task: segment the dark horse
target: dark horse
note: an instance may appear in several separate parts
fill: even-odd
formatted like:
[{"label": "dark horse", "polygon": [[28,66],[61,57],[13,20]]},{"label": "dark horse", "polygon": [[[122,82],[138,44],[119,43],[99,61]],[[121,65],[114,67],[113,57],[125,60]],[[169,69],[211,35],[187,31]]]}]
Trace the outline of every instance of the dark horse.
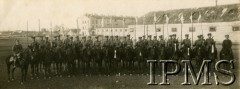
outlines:
[{"label": "dark horse", "polygon": [[[25,80],[26,82],[27,73],[29,64],[30,56],[30,49],[28,48],[26,49],[22,52],[15,55],[17,56],[10,55],[6,58],[7,70],[8,78],[8,82],[10,82],[10,73],[12,77],[12,82],[14,79],[14,72],[16,68],[17,67],[21,69],[21,83],[22,85]],[[13,61],[14,59],[14,57],[16,61],[15,63],[16,67],[13,67],[14,61]],[[14,68],[11,69],[11,66]]]},{"label": "dark horse", "polygon": [[[219,56],[220,54],[220,60],[233,60],[234,58],[233,53],[231,48],[222,48],[222,51],[221,49]],[[223,68],[230,69],[229,65],[228,67],[227,65],[228,64],[223,64]]]},{"label": "dark horse", "polygon": [[194,51],[193,55],[195,59],[195,62],[196,66],[194,67],[199,68],[200,68],[201,65],[204,58],[205,58],[206,54],[205,48],[202,44],[201,46],[198,46],[193,49],[193,53]]},{"label": "dark horse", "polygon": [[[178,50],[178,46],[177,43],[173,43],[173,45],[169,47],[167,51],[168,55],[168,57],[167,58],[171,60],[175,60],[178,61],[180,57],[181,53],[179,49]],[[170,68],[168,69],[173,70],[174,69],[174,65],[172,63],[168,64],[170,65]]]},{"label": "dark horse", "polygon": [[212,43],[211,43],[209,47],[208,47],[206,51],[207,51],[206,54],[207,52],[206,56],[207,60],[211,60],[212,62],[211,69],[214,69],[216,60],[217,60],[217,48],[215,46],[215,42],[214,42]]}]

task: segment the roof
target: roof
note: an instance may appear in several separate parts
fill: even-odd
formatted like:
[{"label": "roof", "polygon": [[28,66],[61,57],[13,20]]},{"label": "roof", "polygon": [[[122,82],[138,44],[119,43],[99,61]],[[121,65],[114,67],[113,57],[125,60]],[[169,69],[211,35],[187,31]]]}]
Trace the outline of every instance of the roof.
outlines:
[{"label": "roof", "polygon": [[201,15],[200,21],[203,22],[222,22],[235,21],[239,21],[240,19],[240,4],[232,4],[228,5],[224,5],[208,7],[194,8],[182,9],[168,10],[164,11],[150,12],[146,14],[138,19],[138,24],[143,24],[143,19],[145,15],[145,23],[152,24],[153,24],[154,20],[155,13],[158,20],[157,24],[158,23],[166,23],[166,15],[169,19],[169,23],[181,23],[180,16],[181,18],[181,14],[183,14],[184,22],[185,23],[191,23],[190,17],[192,12],[192,14],[193,22],[197,22],[200,15]]}]

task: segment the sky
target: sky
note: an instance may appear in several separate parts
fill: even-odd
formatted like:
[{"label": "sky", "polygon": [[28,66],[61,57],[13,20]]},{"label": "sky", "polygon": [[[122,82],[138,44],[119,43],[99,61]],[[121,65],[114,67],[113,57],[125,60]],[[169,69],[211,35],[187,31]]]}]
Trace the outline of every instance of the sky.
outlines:
[{"label": "sky", "polygon": [[[70,28],[77,28],[76,21],[80,16],[86,13],[101,14],[105,15],[130,16],[141,16],[149,12],[154,11],[165,10],[185,8],[195,8],[209,6],[216,6],[216,0],[0,0],[0,31],[5,30],[26,30],[27,26],[27,21],[29,30],[38,30],[38,23],[40,19],[41,28],[50,28],[52,22],[52,26],[57,25],[61,25]],[[218,0],[218,5],[240,3],[240,0]]]}]

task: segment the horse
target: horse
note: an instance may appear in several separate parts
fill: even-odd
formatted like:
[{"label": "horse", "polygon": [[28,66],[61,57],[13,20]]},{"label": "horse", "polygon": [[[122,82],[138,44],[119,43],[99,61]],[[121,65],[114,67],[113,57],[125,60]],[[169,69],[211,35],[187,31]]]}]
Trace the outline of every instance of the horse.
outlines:
[{"label": "horse", "polygon": [[70,77],[74,74],[75,68],[75,62],[74,64],[76,57],[76,56],[74,51],[72,47],[68,47],[65,51],[66,57],[67,66],[68,72],[68,77]]},{"label": "horse", "polygon": [[60,46],[57,46],[53,51],[53,61],[55,62],[56,66],[56,75],[62,77],[63,70],[63,66],[64,60],[66,57],[64,53],[63,47],[62,49]]},{"label": "horse", "polygon": [[48,78],[46,77],[51,78],[50,74],[51,72],[51,66],[53,59],[53,54],[54,54],[52,49],[44,49],[43,53],[44,51],[44,55],[43,59],[44,57],[43,61],[43,65],[44,75],[44,79]]},{"label": "horse", "polygon": [[[178,46],[177,43],[173,43],[172,45],[168,47],[168,49],[166,53],[167,53],[167,59],[171,60],[175,60],[178,61],[180,57],[181,53],[179,49],[178,50]],[[168,64],[170,65],[169,68],[171,70],[175,69],[173,68],[174,66],[172,63]]]},{"label": "horse", "polygon": [[212,62],[211,69],[214,70],[216,61],[217,59],[217,49],[215,45],[215,42],[214,42],[212,43],[211,43],[209,47],[208,47],[206,51],[207,55],[206,53],[206,59],[213,61]]},{"label": "horse", "polygon": [[182,47],[181,51],[182,55],[181,59],[182,58],[184,60],[192,60],[192,58],[193,56],[191,47]]},{"label": "horse", "polygon": [[135,59],[137,63],[138,67],[138,71],[140,72],[144,70],[145,68],[145,66],[143,66],[147,63],[146,62],[144,59],[143,54],[144,52],[143,47],[137,47],[133,50],[135,51],[135,56],[134,54],[135,58]]},{"label": "horse", "polygon": [[31,48],[30,46],[30,54],[31,52],[30,58],[31,56],[30,60],[31,74],[32,79],[31,77],[32,80],[33,78],[33,77],[37,76],[38,77],[37,75],[39,74],[40,66],[40,51],[35,49],[36,48]]},{"label": "horse", "polygon": [[[219,56],[221,61],[222,60],[233,60],[234,58],[233,53],[231,48],[222,48],[222,51],[221,49]],[[226,70],[230,69],[229,65],[228,67],[227,64],[223,64],[223,68],[228,69]]]},{"label": "horse", "polygon": [[[14,76],[14,72],[17,66],[17,68],[20,68],[21,70],[21,83],[22,85],[25,80],[26,82],[26,80],[28,69],[30,57],[30,49],[28,48],[24,50],[24,51],[17,54],[15,55],[17,56],[11,55],[10,55],[6,58],[7,70],[8,78],[8,82],[10,82],[10,75],[11,73],[12,81],[15,79]],[[17,61],[15,63],[16,67],[10,68],[12,67],[14,63],[14,59]]]},{"label": "horse", "polygon": [[205,46],[203,45],[199,46],[198,46],[194,48],[193,49],[193,57],[195,60],[196,66],[195,66],[198,70],[201,66],[202,62],[206,55],[206,53]]}]

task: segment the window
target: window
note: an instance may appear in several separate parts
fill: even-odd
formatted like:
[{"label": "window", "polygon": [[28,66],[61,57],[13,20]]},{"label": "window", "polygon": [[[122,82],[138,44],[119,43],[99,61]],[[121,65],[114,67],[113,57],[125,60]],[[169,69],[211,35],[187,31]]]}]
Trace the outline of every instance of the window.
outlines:
[{"label": "window", "polygon": [[157,32],[161,32],[161,28],[157,28],[156,31]]},{"label": "window", "polygon": [[125,29],[125,32],[127,32],[127,29]]},{"label": "window", "polygon": [[117,32],[117,29],[115,29],[115,32]]},{"label": "window", "polygon": [[240,27],[238,26],[233,26],[232,29],[232,31],[240,31]]},{"label": "window", "polygon": [[209,30],[209,32],[216,32],[216,27],[210,27]]},{"label": "window", "polygon": [[108,32],[108,29],[106,29],[106,32]]},{"label": "window", "polygon": [[195,32],[195,27],[189,27],[189,32]]},{"label": "window", "polygon": [[177,28],[172,28],[172,32],[177,32]]},{"label": "window", "polygon": [[120,29],[120,32],[122,32],[122,29]]}]

